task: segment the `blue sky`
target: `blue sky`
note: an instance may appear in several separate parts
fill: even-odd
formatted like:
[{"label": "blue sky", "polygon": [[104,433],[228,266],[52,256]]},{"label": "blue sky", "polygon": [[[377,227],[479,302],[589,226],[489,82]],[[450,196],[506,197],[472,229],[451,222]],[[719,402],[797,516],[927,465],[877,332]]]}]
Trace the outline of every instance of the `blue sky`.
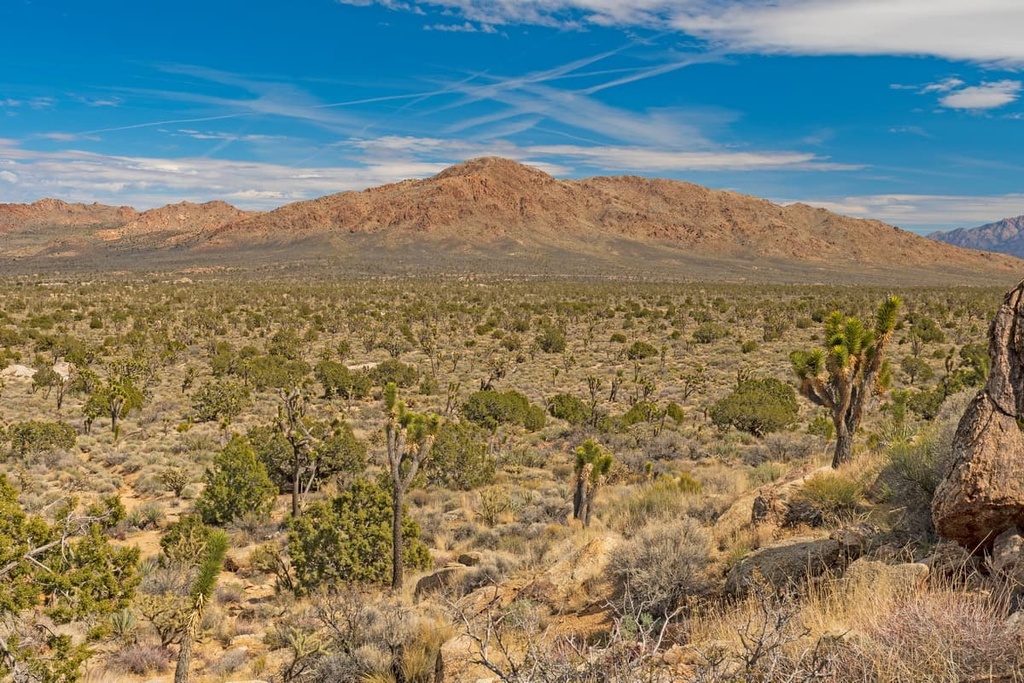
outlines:
[{"label": "blue sky", "polygon": [[674,178],[787,202],[801,201],[857,216],[874,217],[918,232],[979,224],[1024,213],[1024,73],[1024,3],[1019,0],[501,0],[220,0],[128,3],[121,0],[2,0],[0,9],[0,202],[30,202],[45,196],[149,208],[171,202],[222,199],[245,208],[266,209],[300,199],[433,174],[450,164],[481,155],[506,155],[565,178],[628,173]]}]

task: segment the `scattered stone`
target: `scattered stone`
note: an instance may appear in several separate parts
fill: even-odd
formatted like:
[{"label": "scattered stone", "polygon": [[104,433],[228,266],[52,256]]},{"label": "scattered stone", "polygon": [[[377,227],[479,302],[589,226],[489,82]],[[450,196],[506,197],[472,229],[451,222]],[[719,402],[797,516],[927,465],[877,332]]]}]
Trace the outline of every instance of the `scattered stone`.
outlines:
[{"label": "scattered stone", "polygon": [[69,380],[73,368],[72,364],[66,361],[57,361],[52,367],[53,371],[62,378],[64,382]]},{"label": "scattered stone", "polygon": [[1024,540],[1018,528],[1014,527],[1005,531],[994,540],[991,554],[988,559],[988,565],[991,571],[1011,582],[1014,592],[1019,593],[1024,587]]},{"label": "scattered stone", "polygon": [[835,530],[830,534],[830,538],[837,541],[848,551],[854,551],[857,556],[862,555],[867,552],[879,534],[879,529],[869,524],[861,523]]},{"label": "scattered stone", "polygon": [[1024,524],[1024,431],[1020,428],[1024,421],[1024,281],[1007,294],[992,323],[989,334],[990,373],[986,386],[969,405],[959,424],[954,438],[950,460],[933,498],[932,515],[938,535],[957,542],[972,552],[991,545],[994,539],[1008,529]]},{"label": "scattered stone", "polygon": [[783,525],[789,527],[805,526],[814,528],[822,526],[825,521],[822,511],[807,501],[797,500],[793,500],[786,503],[786,513]]}]

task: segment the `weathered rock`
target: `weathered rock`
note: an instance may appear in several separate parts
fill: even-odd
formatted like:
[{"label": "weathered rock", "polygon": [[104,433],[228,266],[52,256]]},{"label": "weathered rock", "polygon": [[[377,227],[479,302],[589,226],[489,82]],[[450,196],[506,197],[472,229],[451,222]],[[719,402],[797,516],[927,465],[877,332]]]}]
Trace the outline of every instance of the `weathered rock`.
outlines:
[{"label": "weathered rock", "polygon": [[971,576],[976,574],[978,569],[978,562],[976,558],[956,543],[944,542],[935,546],[930,555],[920,561],[929,568],[931,577],[940,579],[946,582],[961,583]]},{"label": "weathered rock", "polygon": [[866,523],[860,523],[834,530],[828,538],[839,541],[848,555],[859,556],[868,551],[876,541],[879,532],[878,528]]},{"label": "weathered rock", "polygon": [[956,541],[971,551],[990,544],[1002,532],[1019,524],[1024,525],[1024,433],[1020,427],[1024,414],[1024,281],[1006,295],[990,329],[989,338],[990,374],[986,386],[969,405],[958,426],[948,467],[936,490],[932,505],[932,513],[936,530],[940,536]]},{"label": "weathered rock", "polygon": [[480,565],[483,559],[483,554],[478,551],[472,551],[468,552],[464,552],[457,557],[457,562],[463,565],[472,567]]},{"label": "weathered rock", "polygon": [[415,599],[419,600],[427,594],[441,590],[446,590],[452,588],[465,578],[470,568],[460,564],[455,564],[444,567],[433,573],[423,577],[417,582],[414,593]]},{"label": "weathered rock", "polygon": [[788,508],[785,502],[779,498],[779,496],[767,491],[767,493],[759,495],[753,500],[751,514],[751,520],[755,525],[766,524],[781,526],[786,519]]},{"label": "weathered rock", "polygon": [[1017,527],[1005,531],[994,540],[992,551],[989,562],[990,566],[994,571],[1005,574],[1013,571],[1024,559],[1024,538]]},{"label": "weathered rock", "polygon": [[36,372],[36,370],[27,366],[19,364],[14,364],[0,370],[0,377],[11,379],[32,379]]},{"label": "weathered rock", "polygon": [[726,592],[737,597],[745,596],[759,580],[772,587],[779,588],[802,585],[809,579],[831,572],[839,573],[844,566],[860,554],[857,548],[847,546],[835,539],[809,539],[805,537],[796,537],[762,548],[745,558],[730,570],[726,582]]},{"label": "weathered rock", "polygon": [[994,540],[991,554],[988,559],[988,566],[991,571],[1009,582],[1011,589],[1018,594],[1024,590],[1024,539],[1019,528],[1015,527],[1005,531]]},{"label": "weathered rock", "polygon": [[890,564],[864,558],[859,558],[848,567],[843,577],[844,584],[850,590],[855,590],[859,588],[885,588],[899,594],[906,594],[914,592],[923,587],[929,575],[929,567],[921,563],[908,563]]}]

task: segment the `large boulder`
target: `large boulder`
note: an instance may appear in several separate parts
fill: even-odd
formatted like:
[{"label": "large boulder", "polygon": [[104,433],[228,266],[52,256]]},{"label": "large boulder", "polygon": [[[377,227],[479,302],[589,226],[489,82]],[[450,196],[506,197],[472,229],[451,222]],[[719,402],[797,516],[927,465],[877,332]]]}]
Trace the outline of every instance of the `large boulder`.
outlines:
[{"label": "large boulder", "polygon": [[1024,281],[1006,296],[991,326],[989,338],[990,374],[986,386],[969,405],[958,426],[949,460],[932,502],[932,515],[937,533],[973,551],[990,546],[994,539],[1008,529],[1024,525],[1024,362]]}]

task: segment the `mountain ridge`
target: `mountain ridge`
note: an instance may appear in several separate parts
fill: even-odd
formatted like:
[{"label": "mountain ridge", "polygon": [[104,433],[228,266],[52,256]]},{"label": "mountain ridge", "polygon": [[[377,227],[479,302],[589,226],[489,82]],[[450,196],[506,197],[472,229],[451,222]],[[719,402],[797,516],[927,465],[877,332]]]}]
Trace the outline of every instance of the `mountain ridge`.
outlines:
[{"label": "mountain ridge", "polygon": [[[631,175],[559,180],[536,168],[498,157],[483,157],[452,166],[429,178],[405,180],[360,191],[348,191],[292,203],[267,212],[246,212],[223,202],[179,203],[147,211],[45,200],[28,205],[0,205],[0,254],[35,263],[122,259],[130,255],[134,265],[184,264],[343,261],[388,270],[400,262],[408,267],[499,270],[530,271],[543,265],[544,272],[586,270],[587,264],[612,271],[653,269],[673,277],[684,267],[715,277],[721,271],[739,277],[821,278],[877,277],[884,281],[920,274],[929,282],[951,277],[978,282],[990,276],[1016,280],[1024,270],[1024,261],[1007,256],[968,250],[918,236],[876,220],[851,218],[802,204],[779,205],[762,198],[677,181]],[[7,216],[34,214],[20,229]]]},{"label": "mountain ridge", "polygon": [[928,238],[965,248],[1008,254],[1024,259],[1024,215],[1019,215],[972,228],[959,228],[949,231],[940,231],[929,234]]}]

